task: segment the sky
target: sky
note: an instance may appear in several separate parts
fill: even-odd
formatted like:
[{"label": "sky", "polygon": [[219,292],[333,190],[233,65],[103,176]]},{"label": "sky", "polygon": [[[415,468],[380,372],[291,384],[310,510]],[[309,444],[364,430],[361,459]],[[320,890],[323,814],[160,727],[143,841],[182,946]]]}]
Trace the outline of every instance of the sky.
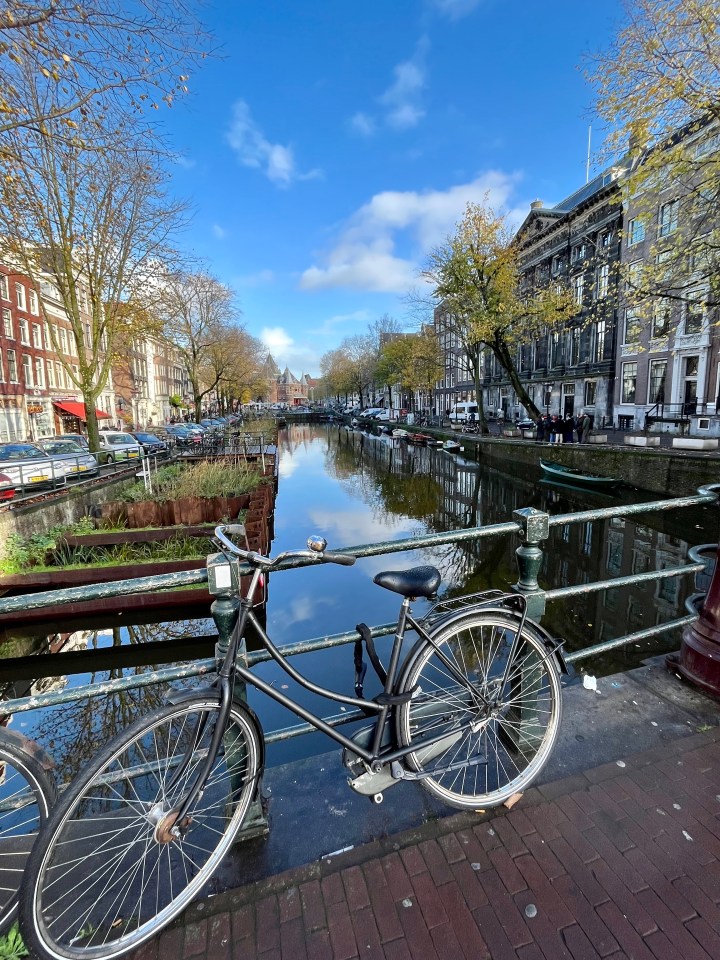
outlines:
[{"label": "sky", "polygon": [[350,3],[345,0],[207,0],[202,17],[216,37],[218,51],[189,79],[190,95],[162,117],[173,148],[172,191],[188,201],[193,215],[180,244],[205,262],[209,271],[235,291],[246,329],[265,343],[281,369],[318,376],[321,356],[387,313],[412,330],[418,319],[408,306],[407,292],[421,284],[420,272],[430,250],[452,233],[468,202],[487,200],[519,226],[535,198],[551,207],[585,183],[589,125],[593,126],[593,155],[602,141],[601,127],[592,115],[593,93],[582,73],[583,55],[606,47],[621,21],[620,0],[380,0]]}]

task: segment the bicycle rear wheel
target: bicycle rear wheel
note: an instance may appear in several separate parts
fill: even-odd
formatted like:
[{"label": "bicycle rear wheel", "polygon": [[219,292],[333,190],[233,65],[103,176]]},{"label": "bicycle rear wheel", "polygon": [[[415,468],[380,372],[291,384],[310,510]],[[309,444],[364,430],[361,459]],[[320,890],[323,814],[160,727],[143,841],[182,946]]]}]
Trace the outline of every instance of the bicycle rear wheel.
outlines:
[{"label": "bicycle rear wheel", "polygon": [[[203,889],[238,832],[254,795],[260,771],[261,746],[256,722],[248,711],[233,705],[222,745],[202,792],[182,824],[177,824],[171,811],[190,786],[207,753],[219,710],[219,700],[200,692],[191,699],[159,709],[137,721],[108,744],[72,784],[54,810],[31,855],[20,899],[21,928],[27,947],[36,958],[100,960],[117,957],[147,941],[179,914]],[[182,829],[181,839],[171,833],[176,825]]]},{"label": "bicycle rear wheel", "polygon": [[410,701],[396,708],[397,738],[406,747],[424,738],[439,738],[434,742],[411,753],[404,759],[409,769],[426,774],[420,781],[426,789],[453,807],[475,809],[498,805],[525,788],[535,779],[555,744],[561,717],[561,692],[557,668],[538,631],[528,622],[513,646],[519,621],[500,610],[488,610],[469,614],[437,631],[433,644],[421,640],[411,654],[400,687],[401,692],[420,688]]},{"label": "bicycle rear wheel", "polygon": [[27,859],[41,825],[46,819],[56,796],[55,784],[40,760],[24,746],[25,738],[3,728],[0,732],[0,934],[8,928],[16,916],[18,893]]}]

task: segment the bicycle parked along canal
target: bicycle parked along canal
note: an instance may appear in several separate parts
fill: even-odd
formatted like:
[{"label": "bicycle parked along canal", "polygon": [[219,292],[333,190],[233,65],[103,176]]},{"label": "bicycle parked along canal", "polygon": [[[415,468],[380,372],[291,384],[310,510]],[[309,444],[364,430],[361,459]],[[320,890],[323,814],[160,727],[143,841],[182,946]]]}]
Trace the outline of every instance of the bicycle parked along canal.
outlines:
[{"label": "bicycle parked along canal", "polygon": [[[553,748],[561,718],[560,675],[565,669],[559,644],[527,616],[523,596],[496,591],[437,602],[421,620],[413,617],[410,601],[417,598],[434,599],[442,578],[431,565],[376,574],[375,583],[403,597],[387,670],[376,655],[370,629],[360,624],[356,653],[356,696],[343,695],[312,683],[292,667],[261,626],[252,608],[264,574],[286,560],[353,565],[354,556],[328,551],[324,538],[310,538],[307,550],[283,552],[273,559],[241,548],[231,538],[245,535],[242,525],[224,525],[214,531],[224,562],[212,565],[214,586],[238,593],[239,616],[212,685],[169,692],[168,704],[141,718],[112,740],[68,787],[39,836],[29,860],[20,900],[21,930],[31,954],[43,960],[97,960],[119,956],[155,936],[201,892],[240,829],[258,792],[264,760],[263,734],[257,717],[245,703],[233,698],[233,685],[238,679],[259,689],[341,745],[350,787],[378,802],[384,790],[401,781],[416,782],[454,808],[477,809],[500,804],[526,788],[537,776]],[[373,721],[350,738],[237,662],[237,649],[249,623],[271,655],[292,679],[311,692],[362,711]],[[382,692],[370,700],[363,698],[363,644],[382,681]],[[244,592],[239,589],[238,559],[251,568]],[[408,653],[403,650],[407,630],[417,637]]]}]

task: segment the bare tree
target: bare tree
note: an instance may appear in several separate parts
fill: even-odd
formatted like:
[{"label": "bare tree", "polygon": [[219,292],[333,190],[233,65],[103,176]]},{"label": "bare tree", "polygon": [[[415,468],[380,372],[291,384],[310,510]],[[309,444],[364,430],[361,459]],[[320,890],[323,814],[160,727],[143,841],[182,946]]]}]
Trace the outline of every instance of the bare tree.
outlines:
[{"label": "bare tree", "polygon": [[[5,0],[0,7],[0,134],[24,127],[40,128],[52,121],[61,121],[52,128],[55,135],[74,130],[77,122],[91,120],[96,127],[110,127],[118,116],[139,118],[143,111],[172,101],[187,91],[187,84],[193,65],[200,61],[211,44],[195,13],[195,3],[178,0],[137,0],[132,5],[106,0]],[[38,97],[27,98],[28,81],[38,90]]]},{"label": "bare tree", "polygon": [[161,312],[165,336],[179,350],[191,387],[196,420],[200,419],[203,399],[215,390],[230,369],[232,359],[223,347],[230,330],[236,327],[239,314],[233,291],[211,275],[200,272],[179,272],[166,278],[162,285]]},{"label": "bare tree", "polygon": [[[46,135],[38,128],[24,128],[4,133],[17,160],[0,180],[0,254],[5,262],[29,278],[36,292],[53,350],[57,353],[69,379],[82,394],[87,410],[88,436],[93,450],[98,446],[95,401],[107,384],[115,354],[135,331],[135,319],[147,333],[147,311],[159,262],[171,253],[170,237],[182,220],[182,206],[167,199],[164,191],[166,176],[154,165],[152,156],[127,133],[122,156],[112,150],[89,153],[80,142]],[[72,335],[70,344],[60,342],[55,316],[58,301],[69,322]]]}]

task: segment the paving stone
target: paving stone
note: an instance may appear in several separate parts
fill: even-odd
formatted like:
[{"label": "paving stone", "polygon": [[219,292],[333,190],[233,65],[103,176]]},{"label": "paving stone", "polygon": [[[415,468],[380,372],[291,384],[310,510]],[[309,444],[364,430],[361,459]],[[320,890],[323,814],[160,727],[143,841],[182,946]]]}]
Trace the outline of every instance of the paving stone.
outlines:
[{"label": "paving stone", "polygon": [[376,922],[371,908],[368,906],[357,910],[352,911],[350,915],[359,955],[364,960],[384,960],[385,955]]},{"label": "paving stone", "polygon": [[370,901],[366,883],[360,867],[354,866],[342,871],[341,875],[349,908],[351,912],[362,909],[368,906]]},{"label": "paving stone", "polygon": [[334,960],[348,960],[358,955],[358,950],[347,904],[344,901],[327,905],[327,917],[331,943],[333,950]]}]

